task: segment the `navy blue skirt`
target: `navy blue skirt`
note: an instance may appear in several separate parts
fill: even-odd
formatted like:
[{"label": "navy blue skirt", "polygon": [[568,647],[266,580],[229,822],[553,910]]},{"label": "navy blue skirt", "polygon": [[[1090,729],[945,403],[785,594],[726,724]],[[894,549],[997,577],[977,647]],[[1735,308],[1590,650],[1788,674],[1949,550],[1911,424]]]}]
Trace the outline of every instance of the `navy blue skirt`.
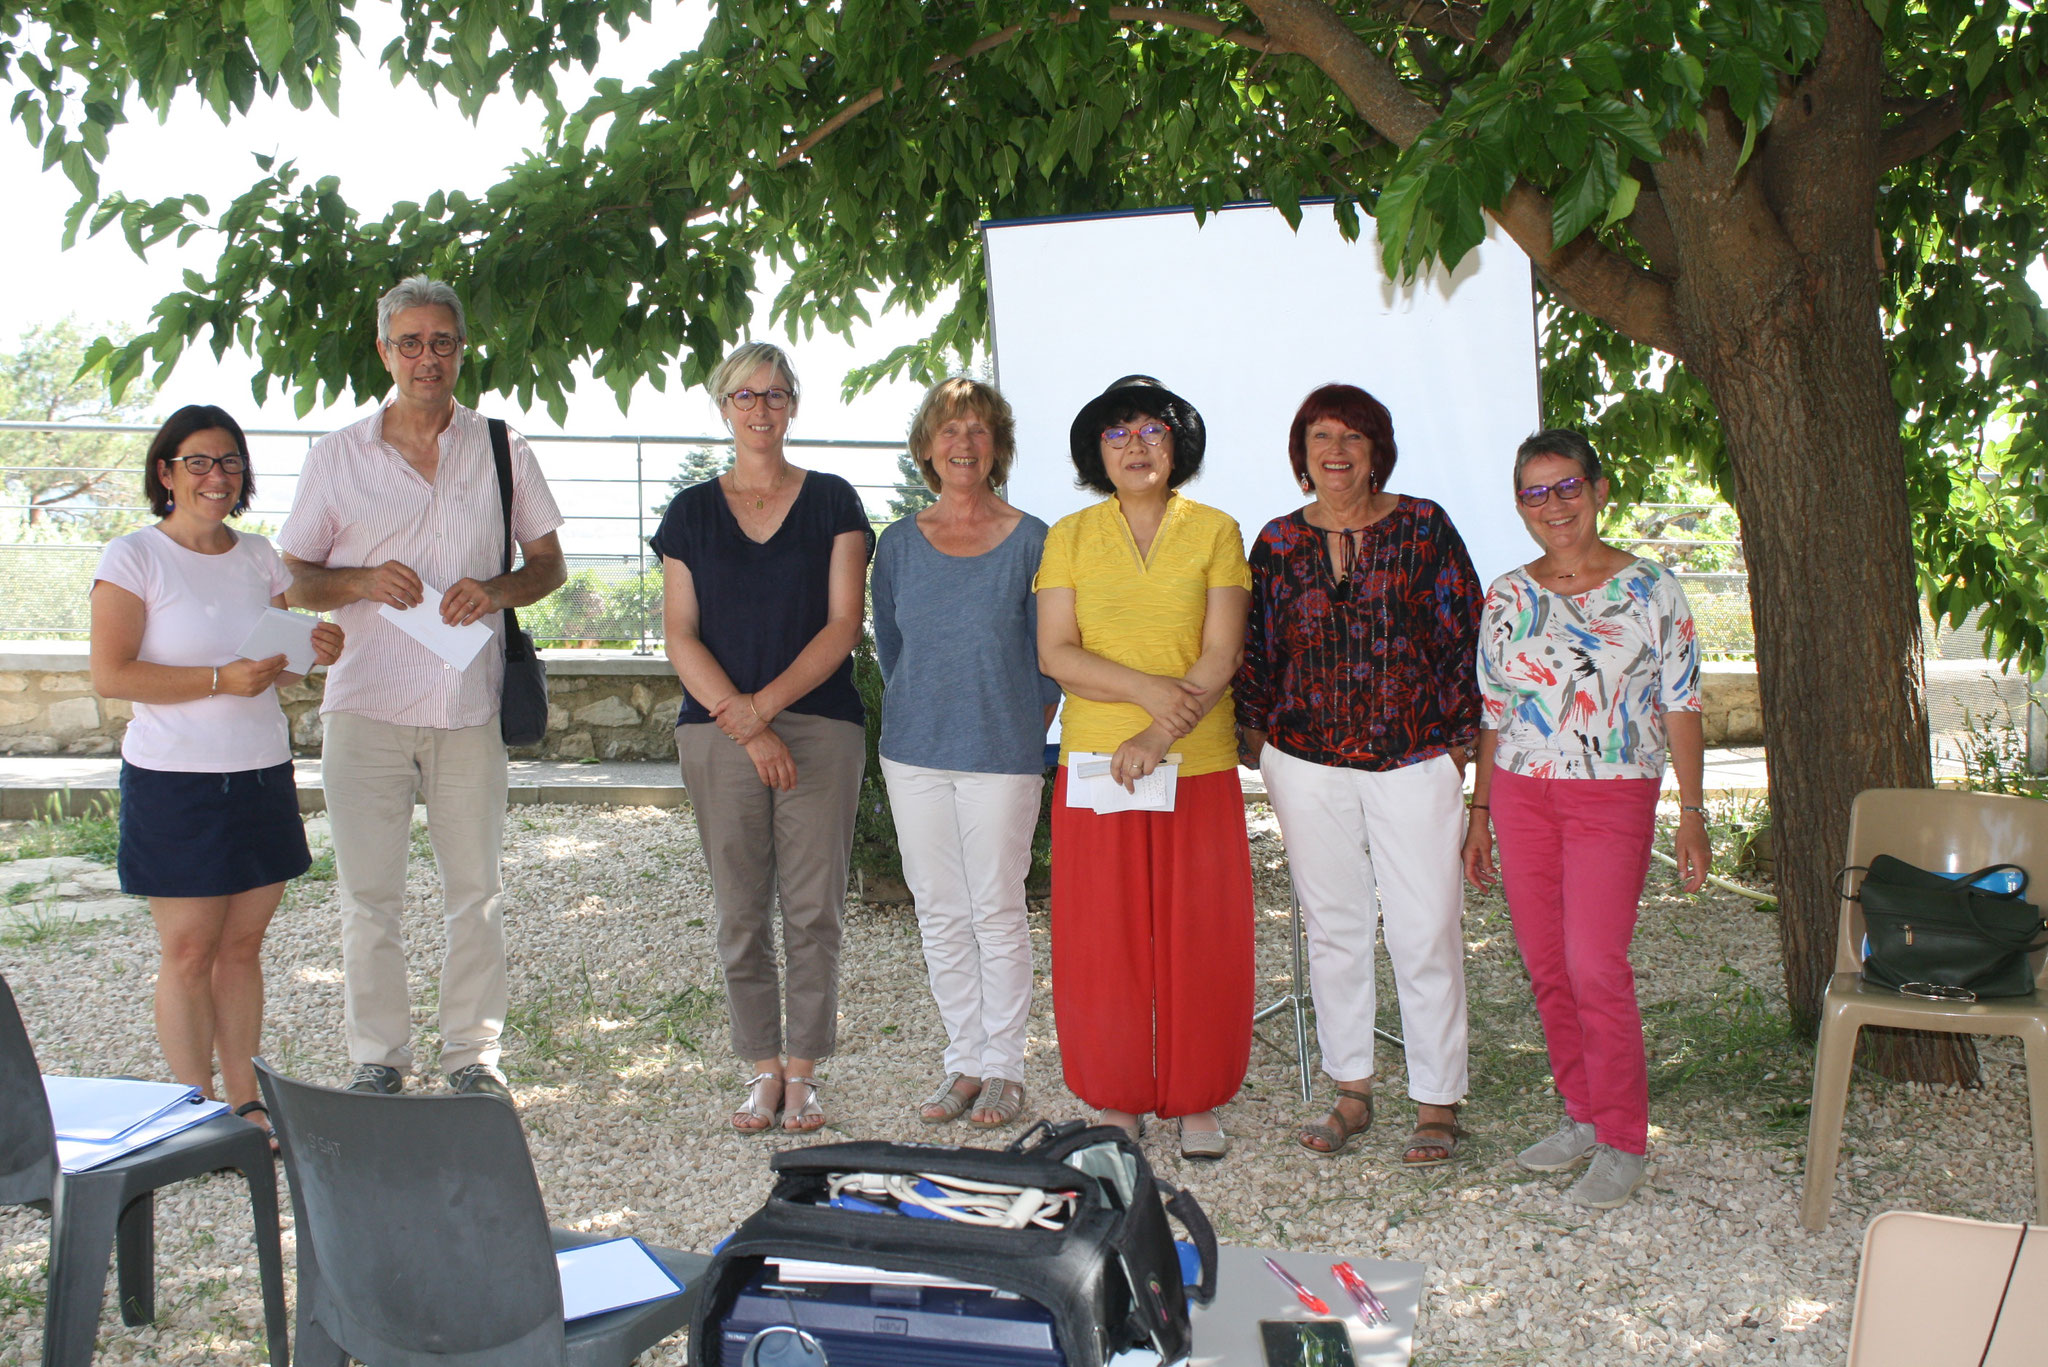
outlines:
[{"label": "navy blue skirt", "polygon": [[121,768],[118,872],[122,891],[135,896],[181,898],[228,896],[296,878],[312,863],[299,810],[293,767],[289,761],[268,768],[228,773],[157,771],[137,767],[124,761]]}]

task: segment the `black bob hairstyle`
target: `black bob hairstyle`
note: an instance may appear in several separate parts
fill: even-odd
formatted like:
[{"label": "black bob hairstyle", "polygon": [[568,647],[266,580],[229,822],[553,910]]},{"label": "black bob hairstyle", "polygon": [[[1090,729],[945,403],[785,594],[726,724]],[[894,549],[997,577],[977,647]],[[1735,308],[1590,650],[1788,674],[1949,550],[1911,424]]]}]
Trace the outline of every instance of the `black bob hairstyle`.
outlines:
[{"label": "black bob hairstyle", "polygon": [[255,490],[255,478],[246,437],[236,420],[220,407],[212,405],[186,405],[172,414],[151,441],[144,474],[144,489],[151,509],[159,517],[168,516],[172,506],[170,491],[163,477],[162,465],[178,454],[179,447],[194,434],[211,430],[224,430],[232,437],[244,463],[238,499],[230,510],[229,516],[239,515],[249,507]]},{"label": "black bob hairstyle", "polygon": [[1143,417],[1158,418],[1172,431],[1173,451],[1168,487],[1174,489],[1194,478],[1201,467],[1205,446],[1205,427],[1195,407],[1148,375],[1131,375],[1118,379],[1081,409],[1070,429],[1070,450],[1079,486],[1107,495],[1116,493],[1101,456],[1100,435],[1105,427]]}]

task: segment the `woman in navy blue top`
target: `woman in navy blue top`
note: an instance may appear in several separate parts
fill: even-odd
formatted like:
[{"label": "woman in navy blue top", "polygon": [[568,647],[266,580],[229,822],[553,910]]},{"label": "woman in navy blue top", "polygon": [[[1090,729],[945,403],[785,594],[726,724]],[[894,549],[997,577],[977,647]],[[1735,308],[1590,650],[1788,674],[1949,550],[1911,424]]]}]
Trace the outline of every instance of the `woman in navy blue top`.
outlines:
[{"label": "woman in navy blue top", "polygon": [[[731,1119],[740,1131],[809,1130],[824,1125],[814,1065],[835,1047],[840,924],[865,750],[863,713],[849,659],[862,630],[865,567],[874,539],[858,496],[844,479],[791,466],[782,447],[800,396],[787,356],[774,345],[749,342],[732,353],[711,376],[711,390],[734,439],[735,463],[724,475],[679,493],[650,544],[664,564],[666,651],[686,691],[677,727],[678,755],[710,873],[736,1053],[753,1065],[747,1099]],[[773,913],[780,902],[786,982],[778,977]]]}]

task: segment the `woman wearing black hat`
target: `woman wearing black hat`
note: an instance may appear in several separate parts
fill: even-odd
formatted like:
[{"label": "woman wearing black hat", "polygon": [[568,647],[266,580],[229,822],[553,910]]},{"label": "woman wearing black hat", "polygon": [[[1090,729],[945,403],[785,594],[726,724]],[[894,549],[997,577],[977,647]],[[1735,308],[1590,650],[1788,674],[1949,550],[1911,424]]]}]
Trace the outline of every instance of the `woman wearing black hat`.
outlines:
[{"label": "woman wearing black hat", "polygon": [[[1107,1122],[1135,1132],[1144,1113],[1179,1118],[1183,1156],[1220,1159],[1228,1143],[1213,1110],[1236,1094],[1248,1063],[1253,989],[1250,861],[1238,781],[1229,686],[1242,649],[1250,582],[1239,531],[1231,517],[1174,492],[1198,472],[1205,448],[1201,417],[1191,405],[1149,377],[1121,379],[1082,409],[1069,433],[1079,483],[1110,497],[1055,524],[1037,576],[1040,667],[1065,689],[1061,760],[1053,811],[1052,953],[1054,1002],[1067,1085]],[[1108,777],[1129,791],[1164,762],[1177,765],[1171,809],[1105,812],[1068,804],[1069,760],[1076,753],[1108,756]]]}]

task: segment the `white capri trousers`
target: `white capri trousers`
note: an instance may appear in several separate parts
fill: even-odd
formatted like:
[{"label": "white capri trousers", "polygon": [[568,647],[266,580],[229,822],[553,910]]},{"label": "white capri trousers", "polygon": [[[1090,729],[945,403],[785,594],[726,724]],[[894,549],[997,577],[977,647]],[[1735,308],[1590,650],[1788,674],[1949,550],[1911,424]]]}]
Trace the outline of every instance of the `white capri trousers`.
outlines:
[{"label": "white capri trousers", "polygon": [[1323,1071],[1344,1083],[1373,1077],[1376,1003],[1374,953],[1376,923],[1381,922],[1396,985],[1411,1099],[1424,1104],[1451,1105],[1463,1100],[1469,1082],[1460,853],[1465,826],[1460,775],[1448,755],[1386,772],[1319,765],[1266,745],[1259,764],[1285,843],[1308,938],[1311,982]]},{"label": "white capri trousers", "polygon": [[906,882],[914,898],[932,992],[949,1041],[943,1066],[948,1073],[1021,1082],[1034,974],[1024,892],[1043,782],[1041,775],[974,773],[905,765],[883,757],[881,765],[889,793]]}]

